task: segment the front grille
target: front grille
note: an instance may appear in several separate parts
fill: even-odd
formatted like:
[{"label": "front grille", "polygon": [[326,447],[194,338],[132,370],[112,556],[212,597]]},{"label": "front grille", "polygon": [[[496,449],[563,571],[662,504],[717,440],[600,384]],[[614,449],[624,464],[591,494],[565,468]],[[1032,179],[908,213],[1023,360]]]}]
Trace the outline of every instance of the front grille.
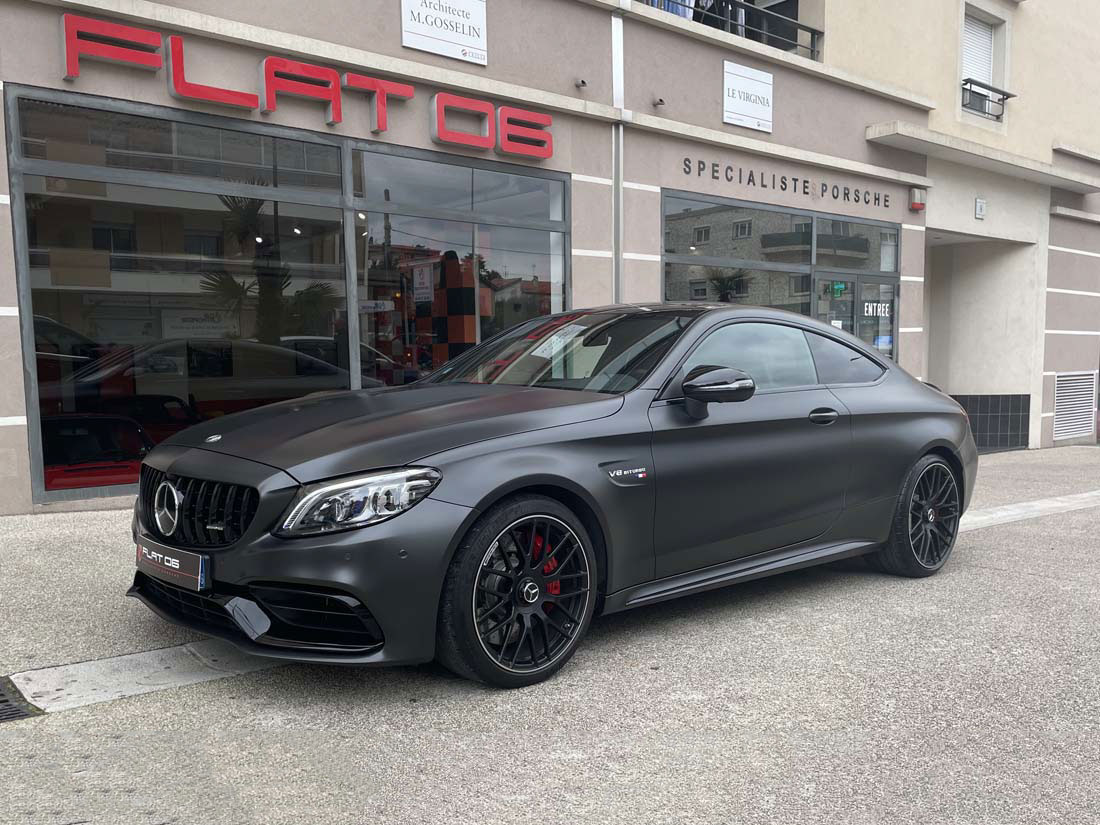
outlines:
[{"label": "front grille", "polygon": [[[228,546],[238,541],[248,528],[255,515],[259,501],[259,494],[253,487],[172,475],[142,464],[140,475],[139,495],[143,523],[155,535],[171,543],[185,546],[209,548]],[[161,535],[154,518],[154,503],[157,489],[164,480],[170,481],[183,496],[178,526],[171,537]]]},{"label": "front grille", "polygon": [[146,596],[163,608],[184,618],[205,626],[210,626],[244,636],[243,633],[218,601],[205,595],[177,587],[143,574],[139,574],[141,587]]}]

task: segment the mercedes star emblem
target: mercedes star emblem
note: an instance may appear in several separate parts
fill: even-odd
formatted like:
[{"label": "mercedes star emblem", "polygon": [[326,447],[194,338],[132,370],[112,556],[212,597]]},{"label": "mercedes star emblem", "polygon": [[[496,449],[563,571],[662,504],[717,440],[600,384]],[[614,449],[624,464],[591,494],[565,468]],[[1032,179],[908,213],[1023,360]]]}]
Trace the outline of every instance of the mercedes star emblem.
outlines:
[{"label": "mercedes star emblem", "polygon": [[183,497],[182,493],[169,481],[163,481],[157,488],[154,498],[154,519],[158,530],[163,536],[168,537],[172,536],[177,528]]}]

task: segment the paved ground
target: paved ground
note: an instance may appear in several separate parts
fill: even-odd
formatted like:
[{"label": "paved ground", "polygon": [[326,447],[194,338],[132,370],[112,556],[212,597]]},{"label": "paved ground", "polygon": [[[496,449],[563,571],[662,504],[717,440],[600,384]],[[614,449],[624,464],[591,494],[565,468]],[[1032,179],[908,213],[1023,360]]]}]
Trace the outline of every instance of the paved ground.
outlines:
[{"label": "paved ground", "polygon": [[[785,576],[600,619],[568,669],[544,686],[504,693],[468,684],[432,667],[379,671],[290,666],[0,724],[0,823],[289,823],[596,822],[969,823],[1098,822],[1100,814],[1100,507],[966,532],[943,574],[921,581],[894,580],[849,563]],[[0,674],[181,644],[197,637],[173,630],[119,594],[129,578],[128,516],[117,512],[0,519]],[[975,508],[1100,489],[1100,449],[1066,448],[983,457]],[[93,581],[66,579],[62,589],[50,573],[90,557],[102,571]]]}]

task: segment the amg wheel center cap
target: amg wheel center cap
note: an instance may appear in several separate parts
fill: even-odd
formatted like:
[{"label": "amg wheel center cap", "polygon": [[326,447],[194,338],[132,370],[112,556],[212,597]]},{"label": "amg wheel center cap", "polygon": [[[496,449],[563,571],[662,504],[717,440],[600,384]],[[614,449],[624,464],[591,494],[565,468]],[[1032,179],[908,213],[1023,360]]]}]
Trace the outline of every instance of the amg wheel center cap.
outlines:
[{"label": "amg wheel center cap", "polygon": [[520,587],[520,595],[524,602],[528,604],[534,604],[538,599],[540,595],[540,587],[533,581],[529,580]]},{"label": "amg wheel center cap", "polygon": [[929,508],[926,514],[926,518],[929,523],[934,522],[936,518],[936,514],[934,508]]}]

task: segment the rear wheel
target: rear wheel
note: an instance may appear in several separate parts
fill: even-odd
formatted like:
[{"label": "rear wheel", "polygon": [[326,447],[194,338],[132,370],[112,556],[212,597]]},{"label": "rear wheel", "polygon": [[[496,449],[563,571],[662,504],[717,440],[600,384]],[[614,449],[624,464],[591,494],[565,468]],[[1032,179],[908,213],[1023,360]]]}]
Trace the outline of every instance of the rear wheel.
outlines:
[{"label": "rear wheel", "polygon": [[926,455],[911,468],[898,501],[890,537],[885,547],[871,558],[872,564],[885,572],[910,577],[931,576],[943,567],[951,553],[957,536],[961,509],[961,497],[955,473],[945,460],[936,455]]},{"label": "rear wheel", "polygon": [[596,563],[590,540],[580,521],[563,504],[543,496],[521,496],[494,507],[474,525],[457,552],[445,580],[437,633],[437,659],[455,673],[502,687],[520,687],[540,682],[559,670],[574,652],[589,626],[595,606]]}]

